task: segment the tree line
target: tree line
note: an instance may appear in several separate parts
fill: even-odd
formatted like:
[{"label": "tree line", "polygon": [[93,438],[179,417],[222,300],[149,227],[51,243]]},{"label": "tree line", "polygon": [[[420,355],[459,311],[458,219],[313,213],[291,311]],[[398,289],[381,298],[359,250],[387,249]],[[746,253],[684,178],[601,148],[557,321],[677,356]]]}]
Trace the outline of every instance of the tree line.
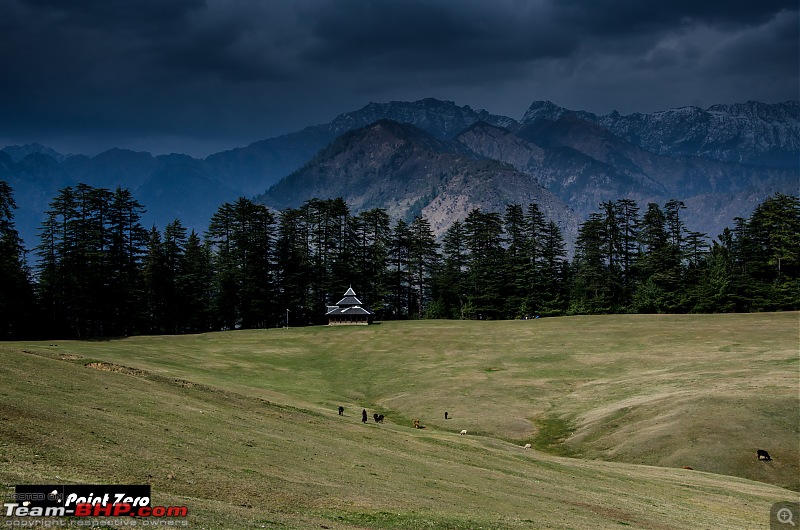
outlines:
[{"label": "tree line", "polygon": [[10,185],[0,181],[0,338],[87,338],[141,334],[171,334],[274,326],[323,324],[327,305],[335,303],[350,285],[380,319],[433,318],[470,319],[510,319],[573,314],[735,312],[800,310],[800,198],[776,193],[709,244],[707,235],[687,230],[682,220],[683,202],[649,203],[644,212],[630,198],[606,202],[580,226],[571,262],[562,232],[536,205],[509,204],[503,213],[473,209],[463,220],[454,222],[438,241],[425,217],[392,221],[384,209],[377,208],[353,214],[343,199],[314,199],[277,213],[244,197],[218,207],[203,235],[186,229],[178,218],[162,229],[142,227],[143,206],[125,188],[112,191],[83,184],[62,189],[45,212],[32,269],[14,223],[15,203]]}]

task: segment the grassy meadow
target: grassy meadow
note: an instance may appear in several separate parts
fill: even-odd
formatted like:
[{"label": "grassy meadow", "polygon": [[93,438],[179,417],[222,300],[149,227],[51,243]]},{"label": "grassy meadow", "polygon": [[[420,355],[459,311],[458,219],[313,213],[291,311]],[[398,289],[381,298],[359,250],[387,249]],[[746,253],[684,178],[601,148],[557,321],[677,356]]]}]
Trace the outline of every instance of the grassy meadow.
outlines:
[{"label": "grassy meadow", "polygon": [[[525,321],[435,321],[385,322],[367,327],[319,327],[226,332],[184,336],[137,337],[115,340],[0,343],[0,478],[7,493],[17,483],[152,483],[154,505],[188,505],[191,528],[394,528],[398,529],[637,528],[768,528],[770,504],[800,497],[800,313],[732,315],[632,315],[550,318]],[[769,450],[772,462],[755,460],[758,448]],[[373,423],[373,412],[387,416],[384,424]],[[368,410],[369,423],[361,424],[361,409]],[[413,429],[414,418],[427,428]]]}]

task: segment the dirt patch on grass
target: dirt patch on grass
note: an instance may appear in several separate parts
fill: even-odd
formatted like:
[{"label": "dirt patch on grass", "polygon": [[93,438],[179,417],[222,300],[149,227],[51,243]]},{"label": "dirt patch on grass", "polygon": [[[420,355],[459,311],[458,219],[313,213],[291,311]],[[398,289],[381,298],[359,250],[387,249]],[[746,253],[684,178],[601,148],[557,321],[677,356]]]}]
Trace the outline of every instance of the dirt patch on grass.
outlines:
[{"label": "dirt patch on grass", "polygon": [[99,362],[87,362],[84,366],[88,368],[99,370],[119,373],[139,377],[145,377],[148,375],[145,371],[111,363]]},{"label": "dirt patch on grass", "polygon": [[103,371],[118,373],[148,379],[155,381],[163,381],[168,380],[179,387],[188,388],[202,387],[202,385],[184,379],[176,378],[169,379],[158,376],[144,370],[111,363],[95,361],[91,361],[84,364],[85,367]]}]

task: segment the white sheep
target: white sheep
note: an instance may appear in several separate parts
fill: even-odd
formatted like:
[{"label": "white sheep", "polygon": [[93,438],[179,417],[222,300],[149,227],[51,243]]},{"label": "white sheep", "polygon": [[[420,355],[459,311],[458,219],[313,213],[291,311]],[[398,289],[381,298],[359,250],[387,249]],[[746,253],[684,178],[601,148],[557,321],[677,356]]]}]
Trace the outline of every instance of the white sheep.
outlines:
[{"label": "white sheep", "polygon": [[460,435],[465,435],[467,434],[467,430],[465,429],[460,431]]},{"label": "white sheep", "polygon": [[531,447],[532,447],[530,443],[526,444],[525,444],[524,448],[527,449],[531,449]]}]

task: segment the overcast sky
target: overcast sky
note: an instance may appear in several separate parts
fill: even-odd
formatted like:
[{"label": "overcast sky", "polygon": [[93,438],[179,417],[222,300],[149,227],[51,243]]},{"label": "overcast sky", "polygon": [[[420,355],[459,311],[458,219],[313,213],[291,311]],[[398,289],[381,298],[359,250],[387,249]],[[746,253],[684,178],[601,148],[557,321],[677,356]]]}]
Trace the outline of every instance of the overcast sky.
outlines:
[{"label": "overcast sky", "polygon": [[181,152],[200,157],[323,122],[369,103],[435,97],[519,119],[533,101],[546,99],[564,107],[604,114],[617,109],[620,113],[649,112],[687,105],[701,106],[757,100],[769,103],[799,99],[800,25],[797,0],[390,0],[0,0],[0,146],[39,142],[65,153],[93,154],[115,146],[158,153]]}]

